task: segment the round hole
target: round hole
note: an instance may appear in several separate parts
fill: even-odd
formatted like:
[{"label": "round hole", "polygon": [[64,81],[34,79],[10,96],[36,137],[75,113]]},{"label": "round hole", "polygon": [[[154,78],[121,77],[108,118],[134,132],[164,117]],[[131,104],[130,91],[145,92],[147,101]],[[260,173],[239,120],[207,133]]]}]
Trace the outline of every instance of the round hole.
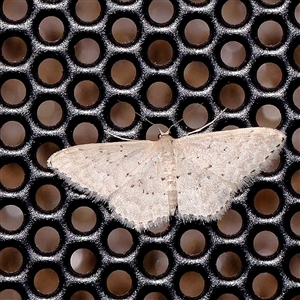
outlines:
[{"label": "round hole", "polygon": [[13,22],[17,22],[25,18],[28,12],[28,7],[27,0],[20,0],[16,3],[15,1],[8,0],[4,0],[2,5],[2,9],[3,13],[7,19]]},{"label": "round hole", "polygon": [[155,107],[156,108],[162,108],[166,107],[171,104],[171,103],[173,96],[173,92],[170,86],[167,84],[163,82],[158,81],[150,85],[147,91],[147,99],[151,105]]},{"label": "round hole", "polygon": [[183,112],[183,117],[182,117],[184,122],[189,128],[193,129],[197,129],[202,127],[207,123],[208,119],[208,114],[207,110],[203,105],[196,103],[192,103],[185,108]]},{"label": "round hole", "polygon": [[93,295],[86,291],[82,290],[76,292],[71,296],[70,300],[94,300],[95,298],[94,299]]},{"label": "round hole", "polygon": [[45,59],[39,64],[38,69],[38,76],[42,83],[46,85],[53,85],[57,84],[62,80],[64,71],[62,64],[56,59],[52,58],[49,58]]},{"label": "round hole", "polygon": [[128,18],[123,17],[115,21],[112,27],[112,35],[114,39],[117,43],[123,44],[127,44],[131,43],[136,39],[137,35],[137,27],[135,23],[135,22]]},{"label": "round hole", "polygon": [[292,138],[292,142],[293,146],[296,151],[300,152],[300,128],[297,128],[293,133]]},{"label": "round hole", "polygon": [[230,130],[234,130],[239,129],[239,127],[235,125],[228,125],[224,127],[223,126],[222,131]]},{"label": "round hole", "polygon": [[206,240],[204,235],[199,231],[194,229],[190,229],[190,230],[185,231],[182,235],[180,239],[180,246],[182,250],[183,251],[188,255],[192,256],[196,256],[200,254],[204,251],[206,244]]},{"label": "round hole", "polygon": [[7,248],[3,248],[0,252],[0,270],[5,273],[9,274],[10,273],[14,273],[19,272],[23,264],[23,256],[21,252],[17,249],[13,247],[5,247]]},{"label": "round hole", "polygon": [[115,83],[120,86],[129,86],[133,84],[135,80],[137,75],[137,71],[135,65],[131,62],[127,60],[123,59],[116,62],[114,64],[111,69],[111,77],[114,83]]},{"label": "round hole", "polygon": [[134,120],[136,115],[133,106],[128,103],[124,102],[118,102],[111,108],[110,113],[110,119],[114,125],[119,127],[120,128],[125,128],[130,126],[133,125]]},{"label": "round hole", "polygon": [[183,74],[185,83],[190,87],[196,89],[197,89],[204,86],[208,81],[210,76],[210,73],[208,67],[202,62],[198,61],[194,61],[190,63],[184,68],[184,72]]},{"label": "round hole", "polygon": [[26,44],[24,40],[18,37],[9,37],[3,42],[1,50],[3,58],[8,62],[11,63],[18,63],[22,62],[25,58],[27,54],[28,49]]},{"label": "round hole", "polygon": [[261,127],[278,128],[282,120],[281,112],[280,111],[277,107],[273,105],[268,104],[260,107],[257,112],[256,116],[256,120],[257,124]]},{"label": "round hole", "polygon": [[291,178],[291,185],[293,190],[298,194],[300,194],[300,170],[298,170],[294,172]]},{"label": "round hole", "polygon": [[242,23],[246,20],[247,14],[247,9],[245,5],[242,1],[238,0],[227,0],[222,7],[221,14],[222,17],[225,22],[229,25],[237,26],[238,25],[242,25]]},{"label": "round hole", "polygon": [[159,138],[160,131],[165,132],[167,132],[168,129],[169,128],[162,124],[154,124],[147,130],[146,135],[146,139],[149,140],[153,141],[157,141]]},{"label": "round hole", "polygon": [[300,22],[300,4],[299,4],[295,7],[294,16],[295,18],[298,23],[299,26]]},{"label": "round hole", "polygon": [[23,144],[26,136],[26,133],[24,128],[22,124],[16,121],[9,121],[5,123],[4,123],[0,129],[0,138],[4,145],[8,147],[17,147]]},{"label": "round hole", "polygon": [[23,82],[17,79],[8,79],[2,84],[1,89],[1,96],[5,103],[9,105],[14,106],[21,104],[25,99],[27,92],[26,86],[25,86]]},{"label": "round hole", "polygon": [[237,68],[241,66],[245,61],[246,57],[246,52],[245,48],[241,43],[234,41],[230,41],[223,45],[221,49],[220,55],[221,59],[225,65],[231,68]]},{"label": "round hole", "polygon": [[258,233],[255,237],[253,241],[253,245],[254,249],[259,255],[264,256],[269,256],[274,255],[277,251],[279,247],[279,243],[278,238],[273,232],[267,231],[266,230]]},{"label": "round hole", "polygon": [[22,298],[20,294],[16,291],[12,289],[5,289],[1,291],[0,292],[0,299],[6,300],[4,299],[15,300],[22,300]]},{"label": "round hole", "polygon": [[132,287],[132,279],[130,275],[125,271],[121,270],[118,270],[111,272],[107,278],[107,288],[109,292],[115,296],[123,296],[127,294],[128,294]]},{"label": "round hole", "polygon": [[224,234],[228,236],[234,236],[238,234],[242,230],[243,224],[243,219],[241,215],[237,211],[230,209],[226,211],[226,212],[222,217],[217,223],[218,229]]},{"label": "round hole", "polygon": [[59,41],[63,38],[64,32],[65,30],[63,22],[58,18],[54,16],[48,16],[43,19],[38,26],[39,32],[39,34],[42,40],[48,43],[55,43]]},{"label": "round hole", "polygon": [[149,6],[148,11],[149,16],[154,23],[163,24],[168,23],[173,18],[174,12],[174,8],[172,2],[168,0],[164,1],[158,0],[152,0]]},{"label": "round hole", "polygon": [[14,231],[19,229],[22,225],[24,221],[24,215],[21,209],[18,207],[14,205],[5,205],[0,211],[0,226],[6,230],[9,231]]},{"label": "round hole", "polygon": [[242,262],[240,256],[233,252],[229,251],[221,254],[217,259],[216,266],[218,271],[222,276],[230,278],[238,276],[241,273],[242,269]]},{"label": "round hole", "polygon": [[51,142],[46,142],[39,146],[36,153],[36,158],[38,163],[42,168],[47,169],[47,161],[50,156],[54,153],[60,150],[59,146]]},{"label": "round hole", "polygon": [[263,189],[258,192],[257,193],[254,198],[254,206],[256,210],[257,211],[261,214],[266,215],[271,215],[275,213],[278,210],[280,202],[278,194],[274,191],[270,189]]},{"label": "round hole", "polygon": [[200,46],[208,42],[211,32],[210,33],[210,28],[206,22],[200,19],[194,19],[190,21],[189,21],[185,27],[184,31],[184,35],[189,44],[193,46]]},{"label": "round hole", "polygon": [[71,218],[71,222],[73,227],[80,232],[85,233],[92,231],[95,227],[97,222],[97,217],[96,212],[91,208],[86,206],[82,206],[77,208],[73,211]]},{"label": "round hole", "polygon": [[37,116],[38,120],[43,126],[50,127],[56,126],[61,122],[63,115],[63,113],[61,105],[55,101],[51,100],[46,100],[39,105],[37,112]]},{"label": "round hole", "polygon": [[56,292],[59,286],[59,277],[57,273],[52,269],[48,268],[46,268],[38,271],[34,277],[34,286],[36,290],[40,293],[44,295],[50,295]]},{"label": "round hole", "polygon": [[263,22],[259,27],[258,30],[258,38],[261,43],[265,46],[270,47],[274,47],[278,45],[282,42],[283,36],[283,30],[280,24],[274,21],[271,20]]},{"label": "round hole", "polygon": [[300,211],[296,212],[292,217],[290,223],[291,230],[292,230],[294,234],[300,237]]},{"label": "round hole", "polygon": [[182,275],[179,282],[179,287],[184,296],[191,297],[197,297],[203,293],[205,286],[205,281],[201,274],[198,273],[193,271],[189,271]]},{"label": "round hole", "polygon": [[142,298],[145,300],[167,300],[167,299],[162,293],[156,292],[152,292],[148,294],[147,293],[146,297]]},{"label": "round hole", "polygon": [[97,0],[88,0],[90,1],[82,0],[78,0],[76,3],[75,10],[76,16],[83,22],[88,23],[92,23],[96,21],[100,18],[101,12],[101,6],[99,1]]},{"label": "round hole", "polygon": [[4,188],[8,190],[12,190],[21,188],[25,181],[25,173],[24,169],[18,164],[16,163],[10,163],[5,165],[0,168],[0,183]]},{"label": "round hole", "polygon": [[74,91],[74,97],[76,101],[80,106],[85,107],[89,107],[93,105],[97,102],[100,97],[100,90],[97,84],[92,81],[88,80],[85,80],[81,81],[75,86]]},{"label": "round hole", "polygon": [[37,204],[42,210],[47,211],[51,211],[58,207],[61,201],[61,195],[59,189],[53,185],[49,184],[45,184],[38,188],[35,195],[35,200]]},{"label": "round hole", "polygon": [[78,41],[74,47],[75,55],[76,58],[78,62],[84,65],[91,65],[98,61],[99,58],[101,53],[100,47],[98,43],[93,39],[89,38],[84,38],[79,41]]},{"label": "round hole", "polygon": [[95,254],[90,250],[85,248],[80,248],[73,252],[70,259],[71,268],[77,273],[81,275],[86,275],[91,273],[95,269],[97,261]]},{"label": "round hole", "polygon": [[298,45],[295,49],[293,53],[293,57],[294,61],[299,68],[300,66],[300,45]]},{"label": "round hole", "polygon": [[299,280],[300,278],[300,254],[298,253],[297,252],[290,260],[289,265],[289,269],[292,275]]},{"label": "round hole", "polygon": [[60,244],[60,236],[56,229],[52,227],[46,226],[41,228],[36,232],[34,239],[35,244],[38,249],[42,252],[47,253],[53,252],[57,250]]},{"label": "round hole", "polygon": [[159,250],[150,250],[145,256],[143,262],[143,266],[145,271],[149,274],[153,276],[160,276],[164,274],[167,270],[169,266],[169,260],[166,254],[163,252]]},{"label": "round hole", "polygon": [[153,224],[150,226],[148,228],[149,231],[156,235],[160,235],[160,236],[165,232],[167,231],[170,226],[170,225],[169,221],[164,221],[163,223],[159,225],[155,224],[155,225]]},{"label": "round hole", "polygon": [[265,272],[257,275],[254,279],[252,283],[252,288],[255,295],[261,298],[266,299],[272,298],[276,293],[278,288],[278,281],[272,274]]},{"label": "round hole", "polygon": [[245,92],[243,88],[239,85],[234,83],[229,83],[222,88],[219,95],[221,104],[225,107],[234,110],[239,109],[245,102]]},{"label": "round hole", "polygon": [[259,84],[262,88],[269,89],[274,89],[279,88],[279,87],[282,82],[283,78],[282,70],[281,69],[277,64],[268,62],[264,63],[258,68],[256,76]]},{"label": "round hole", "polygon": [[75,127],[73,133],[73,139],[74,143],[78,145],[83,144],[95,143],[98,141],[99,135],[97,128],[93,124],[86,122],[82,122]]},{"label": "round hole", "polygon": [[121,254],[123,255],[127,253],[132,248],[133,244],[133,238],[131,234],[128,230],[121,228],[116,228],[109,233],[107,240],[108,246],[111,251],[117,254]]},{"label": "round hole", "polygon": [[154,65],[160,67],[168,65],[172,60],[173,56],[173,48],[171,44],[165,40],[156,40],[149,45],[147,53],[149,61]]}]

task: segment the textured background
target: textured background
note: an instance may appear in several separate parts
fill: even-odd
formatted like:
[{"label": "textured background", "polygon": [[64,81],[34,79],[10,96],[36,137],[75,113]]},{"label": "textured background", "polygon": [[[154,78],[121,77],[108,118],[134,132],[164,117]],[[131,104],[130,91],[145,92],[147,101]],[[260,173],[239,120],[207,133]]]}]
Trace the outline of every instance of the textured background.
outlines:
[{"label": "textured background", "polygon": [[[184,297],[225,300],[242,299],[300,299],[300,73],[300,1],[261,0],[197,1],[188,0],[120,1],[81,0],[77,1],[2,0],[0,15],[0,299],[107,299],[118,297],[125,299],[180,299]],[[71,145],[95,142],[116,141],[107,130],[120,136],[137,139],[155,139],[158,129],[145,120],[168,126],[183,118],[171,133],[176,138],[214,119],[225,107],[226,111],[207,131],[228,130],[239,127],[262,126],[277,128],[287,134],[287,145],[268,173],[258,176],[251,186],[237,197],[236,202],[220,221],[207,224],[196,222],[185,224],[175,216],[168,224],[141,234],[123,226],[111,217],[107,207],[94,205],[86,196],[78,194],[46,169],[46,160],[53,152]]]}]

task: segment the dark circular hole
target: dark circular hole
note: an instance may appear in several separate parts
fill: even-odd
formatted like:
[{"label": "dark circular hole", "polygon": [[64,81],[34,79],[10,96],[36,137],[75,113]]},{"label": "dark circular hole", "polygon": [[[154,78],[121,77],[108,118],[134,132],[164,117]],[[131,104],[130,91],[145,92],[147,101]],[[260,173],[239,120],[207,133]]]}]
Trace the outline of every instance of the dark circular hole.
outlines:
[{"label": "dark circular hole", "polygon": [[203,277],[200,273],[194,271],[190,271],[185,273],[181,276],[179,283],[179,287],[181,291],[185,297],[198,297],[203,293],[205,286],[205,281]]},{"label": "dark circular hole", "polygon": [[57,272],[50,268],[45,268],[40,270],[35,274],[34,279],[34,287],[37,291],[43,295],[48,296],[49,296],[55,293],[58,289],[60,281],[59,274],[58,276]]},{"label": "dark circular hole", "polygon": [[234,252],[230,251],[220,254],[217,260],[216,265],[217,269],[222,276],[230,278],[235,277],[236,277],[241,273],[242,269],[242,261],[239,255]]},{"label": "dark circular hole", "polygon": [[90,250],[86,248],[81,248],[74,251],[71,256],[70,261],[71,268],[77,273],[81,275],[87,275],[91,273],[95,269],[97,261],[97,259],[94,253]]},{"label": "dark circular hole", "polygon": [[15,205],[5,205],[0,211],[0,226],[4,229],[8,231],[15,231],[19,229],[22,225],[24,221],[24,214],[22,210],[18,207]]},{"label": "dark circular hole", "polygon": [[97,21],[100,17],[102,10],[101,3],[97,0],[88,0],[90,1],[83,0],[79,0],[76,2],[75,11],[76,15],[79,19],[80,20],[85,23],[92,23]]},{"label": "dark circular hole", "polygon": [[90,80],[83,80],[76,84],[76,85],[74,89],[74,97],[76,101],[80,106],[88,108],[96,103],[100,97],[100,90],[98,85],[92,81]]},{"label": "dark circular hole", "polygon": [[203,20],[201,19],[193,19],[187,23],[184,29],[184,35],[189,44],[193,46],[200,46],[208,42],[210,35],[211,34],[209,25]]},{"label": "dark circular hole", "polygon": [[133,123],[135,119],[136,113],[135,115],[135,110],[132,105],[126,102],[118,102],[111,108],[110,113],[110,118],[113,124],[121,128],[125,128],[131,126]]},{"label": "dark circular hole", "polygon": [[15,163],[8,163],[0,168],[0,182],[3,187],[8,190],[20,189],[25,182],[25,172],[24,170],[19,164]]},{"label": "dark circular hole", "polygon": [[83,123],[79,123],[74,129],[73,134],[73,141],[78,145],[83,144],[96,143],[98,139],[99,135],[97,128],[93,124],[86,122],[81,122]]},{"label": "dark circular hole", "polygon": [[79,41],[78,41],[74,47],[75,52],[75,56],[78,62],[84,65],[91,65],[97,62],[101,54],[101,50],[99,45],[94,39],[90,38],[84,38]]},{"label": "dark circular hole", "polygon": [[49,253],[53,252],[57,250],[61,242],[60,235],[57,230],[52,227],[48,226],[44,226],[39,229],[38,230],[35,234],[34,241],[36,246],[40,251],[45,253]]},{"label": "dark circular hole", "polygon": [[230,209],[226,211],[226,212],[222,217],[217,223],[218,229],[224,234],[228,236],[232,236],[236,235],[241,231],[243,224],[243,219],[241,215],[237,211]]},{"label": "dark circular hole", "polygon": [[23,144],[25,140],[26,134],[24,126],[20,123],[16,121],[8,121],[1,126],[0,131],[0,138],[4,145],[8,147],[13,147],[11,148],[17,147]]},{"label": "dark circular hole", "polygon": [[12,78],[7,80],[2,84],[1,89],[1,96],[5,103],[9,105],[14,106],[21,104],[25,99],[27,93],[27,89],[24,83],[18,79],[16,79]]},{"label": "dark circular hole", "polygon": [[137,27],[134,21],[128,18],[122,17],[124,18],[120,18],[115,21],[112,27],[112,35],[114,39],[117,43],[123,44],[127,44],[131,43],[136,39],[137,35]]},{"label": "dark circular hole", "polygon": [[2,55],[5,60],[10,63],[14,64],[22,62],[25,58],[27,56],[28,48],[26,43],[22,38],[18,37],[10,37],[5,40],[4,41],[1,48]]},{"label": "dark circular hole", "polygon": [[129,86],[133,84],[136,79],[137,73],[136,67],[135,66],[131,61],[124,59],[123,59],[114,63],[111,69],[111,77],[114,83],[115,83],[120,86]]},{"label": "dark circular hole", "polygon": [[77,208],[72,212],[71,220],[72,226],[77,230],[83,233],[87,233],[91,231],[95,228],[97,221],[97,216],[95,211],[91,208],[87,206],[81,206]]},{"label": "dark circular hole", "polygon": [[108,275],[107,280],[107,288],[110,293],[115,296],[124,296],[129,293],[132,287],[132,279],[131,277],[126,271],[122,270],[115,270]]},{"label": "dark circular hole", "polygon": [[62,121],[63,113],[61,105],[55,101],[51,100],[46,100],[39,105],[37,112],[37,116],[38,120],[43,126],[50,127],[56,126]]},{"label": "dark circular hole", "polygon": [[168,41],[164,40],[156,40],[149,45],[147,53],[149,61],[154,65],[160,67],[166,66],[167,65],[172,61],[173,55],[173,48],[171,44]]},{"label": "dark circular hole", "polygon": [[203,62],[199,61],[193,61],[188,64],[184,69],[184,73],[183,74],[185,83],[192,88],[197,89],[203,87],[208,81],[210,76],[210,72],[208,68]]},{"label": "dark circular hole", "polygon": [[153,276],[160,276],[164,274],[168,270],[169,264],[169,260],[167,255],[163,252],[159,250],[150,250],[145,256],[143,261],[143,265],[145,272]]},{"label": "dark circular hole", "polygon": [[46,142],[39,146],[36,153],[36,158],[38,163],[42,168],[47,169],[47,161],[52,154],[60,150],[60,147],[54,143],[50,142]]},{"label": "dark circular hole", "polygon": [[192,229],[185,231],[182,235],[180,239],[180,246],[183,252],[184,252],[188,255],[195,256],[200,255],[204,250],[206,246],[206,240],[204,234],[199,231],[195,229]]},{"label": "dark circular hole", "polygon": [[234,41],[230,41],[223,45],[221,49],[221,54],[220,52],[221,59],[225,65],[231,68],[237,68],[241,66],[245,61],[246,57],[246,52],[245,48],[241,43]]},{"label": "dark circular hole", "polygon": [[41,20],[38,27],[39,31],[39,34],[42,40],[48,43],[56,43],[62,39],[64,34],[65,28],[64,24],[58,17],[52,16],[48,16]]},{"label": "dark circular hole", "polygon": [[123,254],[123,255],[130,251],[133,245],[133,238],[130,232],[127,230],[123,228],[116,228],[110,232],[108,236],[107,241],[108,246],[111,251],[117,254]]},{"label": "dark circular hole", "polygon": [[17,248],[13,247],[6,247],[1,250],[0,251],[0,270],[5,273],[7,274],[19,272],[23,264],[23,256],[22,254]]}]

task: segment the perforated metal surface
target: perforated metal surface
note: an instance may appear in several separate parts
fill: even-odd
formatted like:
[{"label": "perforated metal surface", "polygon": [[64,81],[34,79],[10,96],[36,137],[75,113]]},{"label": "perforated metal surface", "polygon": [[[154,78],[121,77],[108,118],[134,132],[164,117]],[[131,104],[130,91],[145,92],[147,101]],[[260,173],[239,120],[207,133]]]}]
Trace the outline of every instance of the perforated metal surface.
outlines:
[{"label": "perforated metal surface", "polygon": [[[33,0],[14,1],[2,0],[0,20],[0,88],[0,207],[1,211],[0,282],[0,299],[184,299],[300,299],[300,105],[300,30],[300,1],[188,1],[44,1]],[[92,203],[91,199],[74,191],[45,168],[46,159],[57,150],[77,143],[104,142],[115,140],[107,131],[129,138],[145,139],[149,124],[145,119],[168,126],[183,118],[174,128],[172,134],[176,138],[216,117],[227,106],[226,111],[207,130],[216,131],[232,125],[240,127],[261,126],[276,127],[287,135],[286,147],[271,172],[257,177],[251,186],[238,195],[235,203],[221,221],[204,224],[199,222],[183,223],[176,215],[165,227],[140,234],[123,226],[111,216],[107,207]]]}]

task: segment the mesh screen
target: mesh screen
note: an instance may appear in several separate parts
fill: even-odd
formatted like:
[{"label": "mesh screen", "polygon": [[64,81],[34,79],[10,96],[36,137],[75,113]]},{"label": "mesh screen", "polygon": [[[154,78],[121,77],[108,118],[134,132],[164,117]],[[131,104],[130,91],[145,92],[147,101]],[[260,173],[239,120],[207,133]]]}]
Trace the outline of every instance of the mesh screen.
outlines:
[{"label": "mesh screen", "polygon": [[[0,299],[184,299],[275,299],[300,300],[300,82],[300,1],[284,0],[206,0],[143,0],[104,1],[88,0],[2,0],[0,12],[0,134],[0,240]],[[134,139],[152,139],[158,132],[146,119],[168,127],[183,118],[173,129],[172,136],[178,137],[213,120],[225,107],[227,109],[206,131],[230,130],[239,127],[261,126],[277,128],[288,135],[286,147],[267,173],[258,176],[248,188],[238,195],[232,207],[219,221],[204,224],[196,221],[184,224],[176,215],[165,225],[139,234],[113,218],[105,205],[95,204],[86,196],[73,191],[46,168],[46,160],[55,151],[75,144],[116,141],[108,132]]]}]

